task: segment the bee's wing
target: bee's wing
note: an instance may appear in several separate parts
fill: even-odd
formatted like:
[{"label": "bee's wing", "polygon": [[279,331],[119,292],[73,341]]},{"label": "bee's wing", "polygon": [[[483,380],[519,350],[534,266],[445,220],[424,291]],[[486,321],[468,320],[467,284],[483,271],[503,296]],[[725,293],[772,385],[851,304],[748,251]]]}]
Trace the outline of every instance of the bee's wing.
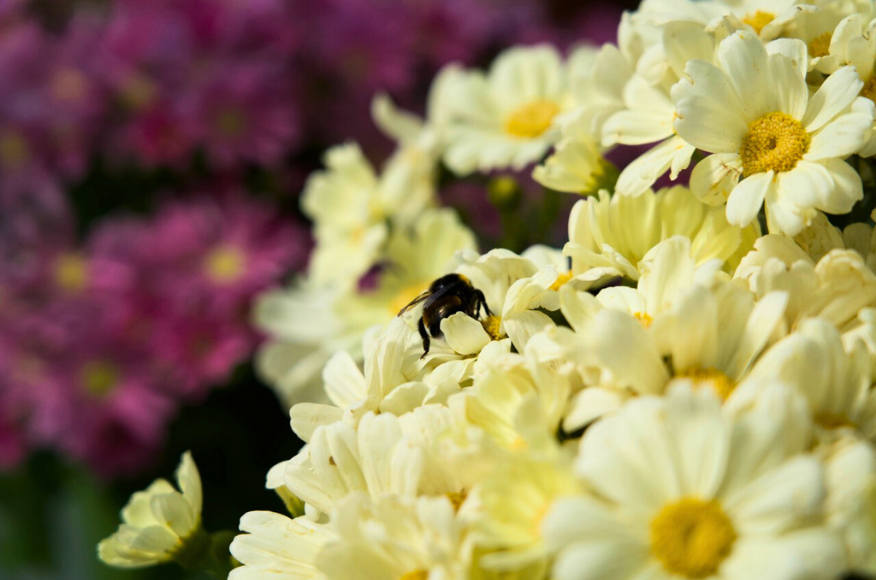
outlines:
[{"label": "bee's wing", "polygon": [[419,295],[412,301],[400,310],[397,316],[401,316],[410,309],[420,303],[424,301],[431,296],[432,292],[428,290]]}]

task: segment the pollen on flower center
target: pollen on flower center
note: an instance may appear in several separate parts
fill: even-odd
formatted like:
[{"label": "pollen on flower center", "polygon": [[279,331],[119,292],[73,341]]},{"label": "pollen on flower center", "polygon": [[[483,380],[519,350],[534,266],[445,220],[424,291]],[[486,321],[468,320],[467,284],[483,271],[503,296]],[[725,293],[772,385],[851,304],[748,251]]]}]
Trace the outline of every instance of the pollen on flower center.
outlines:
[{"label": "pollen on flower center", "polygon": [[407,285],[399,289],[394,298],[389,302],[388,307],[393,316],[397,315],[416,298],[423,292],[429,283],[418,282],[416,283]]},{"label": "pollen on flower center", "polygon": [[775,14],[759,10],[758,10],[753,14],[748,14],[742,19],[743,23],[747,24],[753,28],[759,36],[763,29],[775,19]]},{"label": "pollen on flower center", "polygon": [[876,102],[876,75],[867,80],[865,84],[860,93],[860,96],[864,97],[872,101]]},{"label": "pollen on flower center", "polygon": [[646,329],[650,327],[653,322],[653,318],[648,314],[644,312],[634,312],[634,317],[638,320],[642,327]]},{"label": "pollen on flower center", "polygon": [[508,116],[505,125],[506,132],[513,136],[523,138],[537,138],[546,132],[561,109],[556,103],[545,100],[539,100],[527,104],[517,109]]},{"label": "pollen on flower center", "polygon": [[855,428],[856,426],[854,422],[850,420],[845,413],[820,413],[815,416],[814,420],[816,424],[825,429],[830,430],[838,429],[848,427]]},{"label": "pollen on flower center", "polygon": [[826,32],[814,38],[809,44],[808,49],[809,55],[814,58],[828,56],[829,54],[829,49],[832,36],[831,32]]},{"label": "pollen on flower center", "polygon": [[83,390],[90,395],[97,398],[103,397],[110,393],[119,381],[119,373],[117,368],[113,365],[105,361],[98,361],[85,362],[80,371],[79,376],[80,384]]},{"label": "pollen on flower center", "polygon": [[83,290],[88,281],[88,269],[86,260],[81,255],[75,254],[65,254],[58,257],[55,263],[54,272],[55,283],[62,289],[69,292],[77,292]]},{"label": "pollen on flower center", "polygon": [[215,282],[220,284],[233,282],[243,274],[245,269],[245,257],[241,251],[235,248],[227,246],[222,246],[216,248],[207,255],[204,261],[204,271],[208,278]]},{"label": "pollen on flower center", "polygon": [[737,535],[731,521],[716,500],[705,501],[697,498],[688,497],[667,505],[652,519],[650,526],[650,551],[661,563],[666,571],[688,578],[697,579],[704,578],[714,575],[725,558],[730,554]]},{"label": "pollen on flower center", "polygon": [[740,152],[744,176],[770,171],[783,172],[792,170],[809,149],[811,137],[800,122],[784,112],[773,112],[765,115],[749,124],[749,132],[743,140]]},{"label": "pollen on flower center", "polygon": [[703,369],[698,367],[694,367],[675,373],[676,378],[690,379],[696,388],[706,385],[710,386],[722,400],[726,400],[732,393],[735,388],[735,384],[728,376],[718,369],[712,368]]},{"label": "pollen on flower center", "polygon": [[501,332],[501,327],[502,319],[500,316],[492,315],[482,321],[482,325],[493,340],[498,340],[502,337]]},{"label": "pollen on flower center", "polygon": [[427,580],[428,576],[428,571],[422,570],[415,570],[417,571],[408,572],[401,576],[399,580]]},{"label": "pollen on flower center", "polygon": [[558,290],[572,279],[573,275],[571,271],[567,271],[569,272],[560,273],[554,282],[549,289],[556,291]]}]

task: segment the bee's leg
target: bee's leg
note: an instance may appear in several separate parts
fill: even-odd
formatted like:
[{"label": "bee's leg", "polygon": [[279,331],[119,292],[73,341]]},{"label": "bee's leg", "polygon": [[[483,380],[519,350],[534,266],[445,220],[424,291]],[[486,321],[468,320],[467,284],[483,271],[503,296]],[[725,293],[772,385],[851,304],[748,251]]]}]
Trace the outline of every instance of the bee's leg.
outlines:
[{"label": "bee's leg", "polygon": [[481,290],[475,290],[475,295],[478,301],[479,305],[478,310],[482,307],[487,317],[488,316],[492,316],[492,312],[490,310],[488,306],[484,295]]},{"label": "bee's leg", "polygon": [[424,352],[420,359],[424,358],[428,353],[430,349],[430,338],[422,318],[418,321],[418,330],[423,342]]}]

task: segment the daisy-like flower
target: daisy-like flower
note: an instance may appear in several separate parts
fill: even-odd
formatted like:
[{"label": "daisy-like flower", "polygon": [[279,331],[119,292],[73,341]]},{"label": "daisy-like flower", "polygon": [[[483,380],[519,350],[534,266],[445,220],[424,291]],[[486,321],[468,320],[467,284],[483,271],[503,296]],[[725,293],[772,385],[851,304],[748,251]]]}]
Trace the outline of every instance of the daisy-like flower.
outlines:
[{"label": "daisy-like flower", "polygon": [[787,330],[795,330],[804,320],[818,317],[826,320],[842,331],[848,331],[857,325],[858,313],[866,308],[876,306],[876,274],[866,265],[862,256],[853,250],[832,250],[816,263],[793,240],[777,235],[770,235],[760,238],[755,244],[755,249],[742,259],[734,277],[747,281],[750,290],[760,297],[775,291],[788,292],[788,304],[784,314]]},{"label": "daisy-like flower", "polygon": [[753,34],[740,30],[719,45],[716,66],[701,60],[692,60],[686,67],[687,77],[673,87],[672,94],[678,113],[674,126],[679,135],[693,146],[713,154],[697,164],[691,179],[692,191],[708,203],[719,205],[726,200],[728,222],[742,227],[751,223],[765,203],[770,230],[794,236],[812,221],[816,210],[837,214],[847,213],[863,194],[860,176],[842,159],[861,150],[870,137],[874,106],[872,101],[857,96],[863,86],[853,67],[845,67],[832,74],[811,98],[805,79],[807,53],[803,41],[785,41],[771,44],[769,49]]},{"label": "daisy-like flower", "polygon": [[400,154],[390,159],[380,176],[356,144],[348,144],[332,148],[325,156],[326,170],[314,174],[308,182],[301,201],[303,211],[315,222],[314,229],[317,245],[310,262],[309,275],[314,284],[321,285],[335,282],[348,286],[354,286],[360,277],[376,264],[389,234],[387,221],[398,227],[410,226],[434,200],[433,164],[423,158],[421,163],[415,158]]},{"label": "daisy-like flower", "polygon": [[352,494],[339,505],[331,525],[336,537],[328,541],[317,556],[317,567],[328,580],[345,580],[358,577],[376,580],[425,580],[430,577],[451,580],[466,580],[469,576],[469,552],[464,549],[465,531],[462,521],[456,516],[454,505],[447,497],[420,498],[412,502],[389,496],[374,501],[362,494]]},{"label": "daisy-like flower", "polygon": [[201,527],[202,494],[200,477],[196,466],[189,453],[185,453],[176,474],[179,491],[164,479],[157,480],[144,491],[135,493],[121,513],[123,522],[116,533],[101,542],[98,547],[98,554],[101,560],[113,566],[129,568],[145,567],[174,560],[183,561],[203,550],[209,541]]},{"label": "daisy-like flower", "polygon": [[455,173],[463,175],[478,171],[511,168],[519,170],[539,160],[559,138],[559,117],[568,107],[568,79],[561,57],[556,49],[546,46],[510,48],[497,58],[487,75],[473,71],[458,77],[452,90],[447,91],[446,113],[448,117],[447,144],[444,160]]},{"label": "daisy-like flower", "polygon": [[796,0],[643,0],[638,12],[641,18],[659,25],[674,21],[692,21],[706,25],[729,15],[740,25],[752,30],[763,39],[770,40],[780,35],[784,27],[807,8],[799,5],[812,3]]},{"label": "daisy-like flower", "polygon": [[[823,59],[819,70],[826,72],[833,72],[838,68],[845,65],[853,65],[864,85],[860,90],[860,96],[876,102],[876,19],[872,20],[874,9],[871,3],[866,3],[869,10],[869,15],[862,9],[861,13],[852,14],[839,23],[833,33],[821,38],[823,45],[827,44],[827,49],[821,48]],[[865,157],[870,157],[876,154],[876,137],[872,137],[860,154]]]},{"label": "daisy-like flower", "polygon": [[648,191],[636,197],[617,195],[611,196],[604,190],[598,196],[576,202],[569,219],[569,240],[563,252],[572,258],[572,273],[577,276],[593,268],[613,268],[626,278],[634,281],[640,278],[639,262],[660,242],[677,235],[688,237],[691,241],[691,251],[698,265],[713,259],[720,259],[728,272],[734,271],[739,261],[752,247],[760,232],[758,224],[754,223],[744,228],[739,228],[728,223],[722,209],[709,207],[697,199],[686,187],[678,186],[656,192]]},{"label": "daisy-like flower", "polygon": [[647,261],[647,266],[635,289],[621,287],[604,289],[594,297],[571,287],[560,291],[562,311],[576,333],[558,332],[550,340],[569,350],[565,356],[576,361],[590,386],[582,390],[570,403],[563,425],[566,432],[573,432],[603,414],[621,407],[632,394],[663,394],[675,383],[688,381],[716,392],[724,399],[729,398],[769,343],[770,337],[780,327],[787,296],[781,292],[772,292],[755,303],[751,293],[715,275],[719,264],[714,262],[697,267],[690,255],[690,244],[687,238],[675,237],[657,246]]},{"label": "daisy-like flower", "polygon": [[827,321],[815,318],[804,322],[798,330],[772,346],[755,364],[748,376],[749,380],[735,391],[731,406],[744,405],[744,400],[757,395],[761,382],[778,380],[792,387],[805,398],[820,436],[826,440],[834,439],[840,434],[850,433],[876,442],[876,392],[871,387],[869,355],[863,342],[855,342],[846,353],[840,333]]},{"label": "daisy-like flower", "polygon": [[558,580],[654,578],[725,579],[836,577],[845,566],[842,543],[836,535],[818,522],[826,494],[824,468],[816,459],[805,454],[807,439],[785,437],[790,421],[803,426],[809,419],[789,411],[778,417],[772,407],[760,408],[739,419],[722,412],[720,401],[711,391],[679,388],[664,399],[646,397],[632,402],[618,415],[597,423],[584,434],[574,470],[592,494],[555,501],[542,526],[547,547],[558,554],[552,576]]}]

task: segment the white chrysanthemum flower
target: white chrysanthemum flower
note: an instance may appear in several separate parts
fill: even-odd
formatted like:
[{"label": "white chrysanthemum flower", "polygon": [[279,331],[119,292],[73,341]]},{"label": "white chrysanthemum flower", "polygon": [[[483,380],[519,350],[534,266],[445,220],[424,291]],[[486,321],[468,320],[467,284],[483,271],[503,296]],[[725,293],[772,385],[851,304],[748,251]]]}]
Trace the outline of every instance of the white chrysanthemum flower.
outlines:
[{"label": "white chrysanthemum flower", "polygon": [[573,474],[565,456],[562,461],[552,461],[521,454],[517,454],[508,458],[476,491],[474,499],[478,507],[474,524],[475,542],[484,552],[478,560],[479,567],[492,571],[496,574],[517,574],[527,578],[545,578],[549,561],[541,532],[541,524],[552,503],[560,498],[578,495],[584,490]]},{"label": "white chrysanthemum flower", "polygon": [[[680,138],[673,129],[673,122],[677,116],[676,105],[670,96],[670,87],[683,76],[685,63],[693,59],[713,60],[716,39],[699,24],[681,21],[668,24],[662,31],[662,43],[651,50],[642,60],[650,66],[639,65],[639,71],[624,86],[624,109],[610,116],[602,128],[602,145],[611,146],[616,144],[633,145],[654,144],[652,148],[622,170],[617,183],[617,192],[622,195],[637,196],[648,190],[668,170],[673,181],[689,165],[695,148]],[[642,75],[649,74],[657,78],[649,78]]]},{"label": "white chrysanthemum flower", "polygon": [[788,24],[804,10],[813,10],[811,6],[800,6],[812,2],[796,0],[645,0],[641,3],[638,13],[642,19],[661,25],[674,21],[693,21],[704,25],[712,23],[722,18],[730,16],[741,26],[749,28],[761,37],[768,40],[777,37]]},{"label": "white chrysanthemum flower", "polygon": [[257,357],[257,368],[288,406],[296,402],[319,400],[321,385],[318,380],[323,366],[332,354],[341,350],[349,352],[357,362],[362,360],[362,337],[369,328],[386,325],[410,302],[436,279],[452,270],[455,263],[454,256],[459,250],[472,250],[477,246],[474,236],[451,209],[426,210],[410,228],[396,229],[382,252],[384,268],[378,277],[376,287],[370,290],[328,288],[316,286],[310,280],[290,290],[269,291],[260,297],[254,311],[255,324],[274,339],[261,347]]},{"label": "white chrysanthemum flower", "polygon": [[[860,13],[852,14],[839,23],[833,33],[820,37],[822,44],[820,48],[823,58],[819,69],[830,74],[845,65],[853,65],[864,85],[860,90],[860,96],[876,102],[876,19],[870,20],[874,15],[874,8],[872,2],[867,2],[868,6]],[[860,153],[863,157],[870,157],[876,154],[876,136],[873,136]]]},{"label": "white chrysanthemum flower", "polygon": [[449,118],[446,135],[447,143],[444,161],[455,173],[463,175],[478,171],[511,168],[519,170],[539,160],[559,138],[559,115],[569,107],[568,76],[560,55],[553,47],[545,46],[511,48],[500,55],[493,64],[488,74],[473,71],[455,79],[454,87],[446,92],[447,103],[443,106]]},{"label": "white chrysanthemum flower", "polygon": [[[330,514],[340,500],[355,492],[363,492],[376,499],[387,494],[414,499],[418,494],[423,467],[422,451],[405,439],[399,419],[390,413],[378,415],[370,413],[363,416],[356,427],[341,421],[317,428],[310,438],[306,447],[292,460],[285,462],[283,481],[286,488],[298,498],[321,513]],[[446,493],[459,491],[449,488]]]},{"label": "white chrysanthemum flower", "polygon": [[121,513],[123,522],[115,533],[101,542],[98,547],[98,554],[101,560],[110,565],[127,568],[141,568],[174,560],[183,561],[198,557],[202,551],[209,548],[210,540],[201,527],[202,492],[200,476],[190,453],[186,452],[182,457],[176,475],[179,491],[164,479],[157,480],[144,491],[134,493]]},{"label": "white chrysanthemum flower", "polygon": [[756,302],[751,293],[715,276],[718,263],[706,264],[697,268],[690,254],[690,244],[688,238],[676,237],[662,243],[655,248],[637,288],[606,288],[594,296],[572,289],[561,291],[562,311],[576,333],[557,333],[555,339],[568,350],[566,356],[577,362],[590,385],[579,393],[570,404],[563,426],[567,432],[574,432],[603,414],[618,409],[634,394],[663,394],[674,382],[683,381],[710,388],[726,399],[746,376],[754,362],[767,346],[774,332],[781,326],[786,297],[783,292],[773,292]]},{"label": "white chrysanthemum flower", "polygon": [[314,230],[317,246],[312,254],[308,271],[311,281],[318,286],[334,282],[353,287],[362,275],[375,265],[388,235],[387,221],[401,227],[411,225],[435,200],[434,168],[432,163],[400,153],[389,160],[379,177],[356,143],[331,148],[325,155],[326,169],[311,175],[300,202],[304,213],[314,221]]},{"label": "white chrysanthemum flower", "polygon": [[830,578],[839,575],[845,564],[842,544],[836,535],[818,522],[826,494],[823,467],[816,459],[805,454],[808,441],[785,438],[788,418],[805,423],[808,417],[778,417],[764,408],[737,418],[723,412],[719,399],[708,390],[677,389],[664,399],[647,397],[633,401],[619,414],[598,422],[584,434],[574,470],[594,494],[557,500],[542,525],[546,544],[557,556],[552,577],[557,580],[714,578],[748,580],[752,578]]},{"label": "white chrysanthemum flower", "polygon": [[876,274],[868,268],[860,254],[851,250],[832,250],[816,263],[793,241],[783,236],[767,235],[755,242],[755,249],[742,260],[735,274],[736,278],[746,280],[750,289],[758,298],[774,291],[788,292],[788,305],[785,311],[786,328],[793,331],[803,321],[810,318],[824,318],[842,331],[850,330],[856,324],[858,313],[864,308],[876,306]]},{"label": "white chrysanthemum flower", "polygon": [[691,251],[698,264],[714,259],[720,259],[728,271],[733,272],[740,260],[753,246],[754,240],[760,235],[760,228],[756,223],[741,229],[728,223],[723,211],[703,204],[685,187],[677,186],[656,192],[650,191],[636,197],[616,195],[612,196],[603,191],[596,197],[577,202],[572,211],[569,222],[569,241],[563,252],[572,258],[572,273],[577,276],[595,268],[613,268],[630,280],[638,280],[640,275],[637,265],[660,242],[677,235],[691,239]]},{"label": "white chrysanthemum flower", "polygon": [[876,449],[869,443],[852,438],[844,438],[831,445],[820,448],[817,452],[824,457],[828,494],[825,506],[825,520],[830,527],[843,535],[848,557],[848,567],[851,572],[863,575],[871,575],[876,573],[876,503]]},{"label": "white chrysanthemum flower", "polygon": [[322,549],[317,559],[317,567],[328,580],[348,580],[352,578],[366,578],[370,580],[467,580],[471,554],[465,548],[465,527],[455,513],[454,504],[447,498],[419,498],[414,501],[404,501],[391,495],[375,501],[362,494],[352,494],[339,505],[331,526],[336,535]]},{"label": "white chrysanthemum flower", "polygon": [[603,150],[596,137],[584,130],[583,124],[588,121],[584,120],[573,124],[563,130],[563,137],[549,158],[533,171],[533,179],[545,187],[558,191],[583,195],[593,195],[601,189],[613,187],[618,175],[617,169],[602,156]]},{"label": "white chrysanthemum flower", "polygon": [[806,399],[814,422],[823,438],[830,439],[849,431],[876,443],[876,390],[871,389],[869,355],[863,343],[856,343],[848,354],[837,330],[826,320],[812,319],[804,322],[798,330],[777,343],[761,356],[748,375],[749,382],[739,386],[731,404],[738,405],[748,398],[756,397],[762,383],[778,380],[792,387]]},{"label": "white chrysanthemum flower", "polygon": [[847,213],[863,195],[860,175],[842,159],[861,150],[870,137],[874,103],[858,96],[863,84],[852,67],[845,67],[832,74],[811,98],[804,76],[807,49],[801,40],[779,41],[770,45],[773,55],[752,33],[738,32],[720,43],[717,56],[719,67],[698,59],[689,62],[686,68],[687,77],[673,87],[672,94],[678,113],[674,126],[679,135],[691,145],[713,154],[696,165],[691,180],[692,191],[708,203],[719,205],[726,200],[728,222],[742,226],[750,224],[765,203],[770,230],[794,236],[812,221],[816,210],[837,214]]},{"label": "white chrysanthemum flower", "polygon": [[332,536],[328,528],[305,517],[291,518],[271,512],[250,512],[241,517],[240,530],[247,533],[235,537],[230,546],[230,553],[243,565],[232,570],[228,577],[229,580],[262,580],[266,578],[277,580],[324,580],[324,576],[316,569],[316,559],[321,549]]}]

